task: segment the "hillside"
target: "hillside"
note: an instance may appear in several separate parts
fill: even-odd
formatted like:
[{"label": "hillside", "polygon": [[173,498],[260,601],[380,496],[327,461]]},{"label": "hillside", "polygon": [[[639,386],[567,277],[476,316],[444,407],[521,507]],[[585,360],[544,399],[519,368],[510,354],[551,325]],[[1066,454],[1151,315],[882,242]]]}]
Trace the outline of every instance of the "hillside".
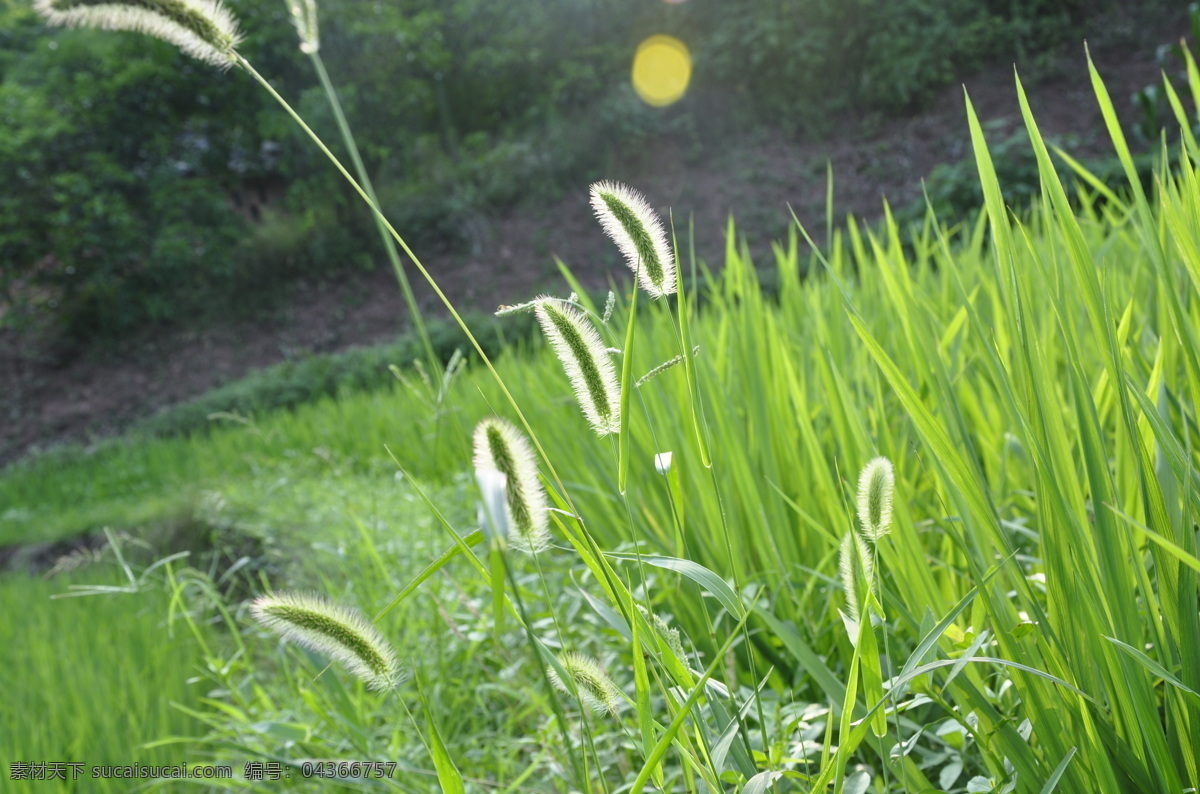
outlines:
[{"label": "hillside", "polygon": [[[8,463],[38,449],[113,435],[140,419],[265,366],[315,352],[332,352],[388,340],[406,325],[404,305],[390,270],[382,260],[374,271],[343,269],[331,280],[298,279],[290,291],[257,317],[173,330],[148,329],[115,349],[108,345],[64,359],[28,337],[0,329],[0,411],[6,420],[0,428],[0,463]],[[884,197],[894,209],[921,200],[921,183],[939,164],[959,162],[969,151],[960,89],[947,89],[923,112],[882,122],[848,119],[846,127],[857,131],[834,140],[802,142],[778,129],[760,129],[698,152],[661,138],[614,152],[611,177],[640,187],[661,211],[671,209],[678,223],[693,216],[698,253],[709,262],[720,261],[725,220],[732,213],[756,254],[769,252],[769,240],[782,238],[790,220],[789,207],[819,235],[824,226],[827,162],[833,166],[836,212],[872,221],[881,217]],[[488,217],[470,230],[468,250],[417,250],[456,304],[485,311],[557,284],[556,255],[592,284],[602,285],[619,263],[592,222],[584,184],[555,204]],[[1078,158],[1107,151],[1099,114],[1083,67],[1083,51],[1061,57],[1048,71],[1064,75],[1043,80],[1030,88],[1031,102],[1047,136],[1063,140]],[[1160,68],[1152,48],[1100,50],[1093,53],[1127,126],[1136,116],[1132,93],[1157,80]],[[1010,66],[998,66],[965,79],[965,85],[995,145],[1020,127]],[[1182,16],[1176,25],[1147,36],[1148,41],[1172,41],[1186,33]],[[436,299],[423,284],[417,284],[418,297],[433,317],[440,314]]]}]

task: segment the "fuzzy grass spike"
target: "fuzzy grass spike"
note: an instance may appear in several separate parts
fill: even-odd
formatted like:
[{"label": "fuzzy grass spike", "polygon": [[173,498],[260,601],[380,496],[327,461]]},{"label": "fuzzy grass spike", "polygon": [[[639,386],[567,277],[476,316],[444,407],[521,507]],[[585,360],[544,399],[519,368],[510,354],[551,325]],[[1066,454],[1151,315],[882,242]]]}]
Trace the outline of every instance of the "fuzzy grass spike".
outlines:
[{"label": "fuzzy grass spike", "polygon": [[840,546],[839,557],[839,569],[841,581],[847,605],[847,616],[853,621],[857,622],[860,616],[859,589],[858,585],[860,572],[868,587],[872,586],[874,579],[874,566],[870,552],[865,542],[860,534],[852,530],[844,535]]},{"label": "fuzzy grass spike", "polygon": [[656,613],[652,612],[639,604],[637,607],[639,611],[651,624],[667,645],[680,660],[686,659],[686,655],[679,630],[671,626],[666,620]]},{"label": "fuzzy grass spike", "polygon": [[[559,663],[573,681],[578,697],[582,704],[597,712],[605,710],[615,714],[620,704],[620,696],[617,689],[596,660],[586,655],[574,652],[564,652],[557,657]],[[553,666],[548,666],[547,671],[550,680],[555,687],[564,693],[572,696],[576,695],[568,684],[562,680]]]},{"label": "fuzzy grass spike", "polygon": [[237,58],[236,49],[242,38],[235,18],[219,0],[114,0],[107,2],[92,0],[35,0],[34,9],[50,24],[69,27],[89,27],[106,30],[139,32],[169,42],[188,55],[221,68],[228,68]]},{"label": "fuzzy grass spike", "polygon": [[486,418],[477,425],[474,435],[474,465],[477,470],[489,470],[501,472],[506,477],[506,509],[509,527],[508,544],[513,548],[531,553],[543,550],[549,543],[547,503],[545,492],[539,479],[534,452],[526,437],[509,422],[496,418]]},{"label": "fuzzy grass spike", "polygon": [[595,328],[580,311],[547,297],[538,299],[535,314],[556,355],[560,360],[573,387],[584,415],[599,436],[620,432],[620,389],[617,373],[608,351]]},{"label": "fuzzy grass spike", "polygon": [[890,531],[892,517],[894,486],[894,471],[891,462],[885,457],[876,457],[865,466],[860,475],[858,490],[858,514],[864,535],[872,542],[876,542]]},{"label": "fuzzy grass spike", "polygon": [[592,185],[590,190],[591,204],[596,216],[605,232],[618,246],[631,269],[638,274],[641,285],[652,297],[656,298],[676,293],[677,287],[677,275],[673,252],[668,242],[664,226],[643,195],[620,183],[601,181]]},{"label": "fuzzy grass spike", "polygon": [[289,11],[301,42],[300,47],[301,51],[309,55],[317,53],[320,47],[317,9],[316,0],[290,0],[289,5]]},{"label": "fuzzy grass spike", "polygon": [[399,676],[395,651],[370,622],[355,610],[337,605],[317,594],[274,593],[261,596],[251,605],[251,614],[263,625],[287,639],[338,661],[350,672],[367,683],[370,688],[378,690],[391,688],[397,683]]}]

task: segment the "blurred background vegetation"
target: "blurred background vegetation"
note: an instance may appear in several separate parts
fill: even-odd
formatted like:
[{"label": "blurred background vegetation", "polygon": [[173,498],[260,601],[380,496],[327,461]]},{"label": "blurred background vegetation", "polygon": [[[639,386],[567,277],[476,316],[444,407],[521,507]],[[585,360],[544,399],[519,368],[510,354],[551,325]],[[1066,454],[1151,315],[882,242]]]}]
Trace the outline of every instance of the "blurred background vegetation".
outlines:
[{"label": "blurred background vegetation", "polygon": [[[1073,46],[1093,27],[1099,36],[1119,37],[1178,8],[1167,0],[734,0],[670,3],[629,0],[328,0],[321,4],[322,50],[386,210],[414,245],[472,249],[486,246],[487,217],[498,211],[547,205],[566,190],[603,175],[613,158],[655,137],[670,135],[697,159],[740,130],[766,125],[802,140],[846,133],[916,109],[963,74],[997,61],[1022,60],[1027,83],[1052,74],[1056,62],[1033,55]],[[335,173],[250,80],[194,62],[166,44],[138,35],[46,29],[23,1],[0,0],[0,179],[0,326],[37,330],[66,351],[87,342],[119,339],[138,329],[257,308],[295,276],[374,266],[382,254],[368,216]],[[283,0],[232,0],[248,36],[243,50],[329,141],[339,140],[325,97],[300,51]],[[665,109],[643,105],[629,85],[628,67],[635,44],[651,33],[670,33],[689,44],[696,69],[687,101]],[[938,195],[955,196],[952,173]],[[1116,15],[1126,24],[1102,24]]]}]

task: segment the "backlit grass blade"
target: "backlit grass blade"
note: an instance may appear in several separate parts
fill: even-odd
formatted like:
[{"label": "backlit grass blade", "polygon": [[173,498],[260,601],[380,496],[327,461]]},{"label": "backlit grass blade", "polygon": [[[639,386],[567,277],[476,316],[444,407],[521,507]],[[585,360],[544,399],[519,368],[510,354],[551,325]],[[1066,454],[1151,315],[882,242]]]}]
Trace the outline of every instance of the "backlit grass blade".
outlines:
[{"label": "backlit grass blade", "polygon": [[[700,401],[700,393],[695,371],[692,336],[690,330],[688,291],[681,282],[678,290],[676,308],[677,308],[681,350],[688,389],[688,399],[691,409],[693,428],[697,441],[701,462],[708,469],[712,464]],[[692,289],[696,288],[694,275],[695,271],[694,233],[692,226],[693,221],[689,218],[689,257],[693,272]]]},{"label": "backlit grass blade", "polygon": [[[865,605],[859,621],[859,636],[858,640],[864,700],[868,707],[875,703],[882,701],[884,697],[882,671],[875,633],[870,616],[870,609]],[[886,713],[881,709],[875,712],[871,719],[872,730],[878,738],[887,734]]]},{"label": "backlit grass blade", "polygon": [[[631,301],[622,356],[621,390],[620,397],[620,425],[618,437],[618,490],[623,496],[626,492],[626,486],[629,463],[631,441],[629,427],[631,413],[630,408],[631,395],[634,389],[633,368],[633,358],[639,290],[635,284]],[[635,282],[638,275],[635,271]]]},{"label": "backlit grass blade", "polygon": [[428,729],[429,748],[434,764],[438,780],[444,794],[466,794],[462,776],[446,748],[435,719],[435,713],[427,701],[423,690],[421,690],[421,699],[425,706]]},{"label": "backlit grass blade", "polygon": [[484,539],[483,530],[477,529],[462,537],[462,545],[455,545],[450,547],[427,566],[385,607],[373,618],[376,622],[399,604],[426,581],[462,552],[464,547],[472,547]]},{"label": "backlit grass blade", "polygon": [[[656,734],[653,716],[651,709],[650,684],[639,621],[635,620],[630,625],[632,637],[631,650],[634,668],[635,698],[639,732],[641,736],[643,758],[649,758],[656,740]],[[655,766],[654,783],[661,789],[666,788],[661,766]],[[633,608],[632,601],[629,605],[631,612]]]}]

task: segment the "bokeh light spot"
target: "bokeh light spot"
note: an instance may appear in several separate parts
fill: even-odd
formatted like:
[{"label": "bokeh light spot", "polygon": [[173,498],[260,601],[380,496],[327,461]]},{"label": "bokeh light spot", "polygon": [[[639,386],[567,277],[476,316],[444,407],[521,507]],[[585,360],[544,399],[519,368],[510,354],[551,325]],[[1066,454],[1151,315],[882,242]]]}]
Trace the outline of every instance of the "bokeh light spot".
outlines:
[{"label": "bokeh light spot", "polygon": [[640,98],[651,106],[660,107],[670,105],[684,96],[691,78],[692,64],[688,48],[679,40],[667,35],[654,35],[639,44],[634,57],[632,72],[632,83]]}]

